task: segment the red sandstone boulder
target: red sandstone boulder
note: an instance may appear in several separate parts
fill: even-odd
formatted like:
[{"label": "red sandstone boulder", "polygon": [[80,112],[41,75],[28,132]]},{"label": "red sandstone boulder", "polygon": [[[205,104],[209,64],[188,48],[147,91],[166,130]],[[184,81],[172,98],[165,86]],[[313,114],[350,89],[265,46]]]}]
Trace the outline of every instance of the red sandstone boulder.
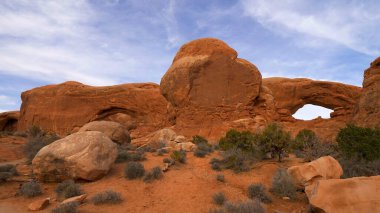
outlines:
[{"label": "red sandstone boulder", "polygon": [[128,131],[127,128],[119,123],[110,121],[93,121],[83,126],[79,131],[79,132],[88,131],[98,131],[103,133],[109,137],[112,141],[118,144],[121,144],[130,143],[131,139]]},{"label": "red sandstone boulder", "polygon": [[0,113],[0,131],[6,131],[13,132],[17,131],[17,125],[19,118],[20,114],[19,111],[12,111],[8,112]]},{"label": "red sandstone boulder", "polygon": [[365,71],[364,76],[363,87],[363,91],[357,106],[357,110],[353,119],[355,123],[361,126],[369,127],[373,127],[380,126],[380,57],[371,63],[370,67]]},{"label": "red sandstone boulder", "polygon": [[132,136],[137,137],[162,128],[168,125],[168,103],[160,93],[158,85],[152,83],[126,84],[102,87],[94,87],[75,82],[66,82],[61,84],[44,86],[27,91],[22,93],[22,101],[21,112],[18,126],[21,131],[26,129],[32,125],[37,125],[46,131],[52,131],[64,135],[77,130],[84,125],[92,121],[105,120],[109,120],[117,122],[129,127],[135,127],[131,132]]},{"label": "red sandstone boulder", "polygon": [[375,176],[371,177],[358,177],[346,179],[338,179],[320,180],[315,184],[310,186],[308,197],[311,205],[317,212],[330,213],[355,213],[380,212],[380,176]]}]

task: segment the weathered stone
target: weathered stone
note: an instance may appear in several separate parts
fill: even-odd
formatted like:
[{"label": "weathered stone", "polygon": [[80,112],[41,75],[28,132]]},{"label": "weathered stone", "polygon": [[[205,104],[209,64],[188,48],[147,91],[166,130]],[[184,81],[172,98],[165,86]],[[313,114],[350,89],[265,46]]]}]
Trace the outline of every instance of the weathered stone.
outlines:
[{"label": "weathered stone", "polygon": [[86,200],[87,196],[87,194],[84,194],[77,196],[66,199],[60,203],[62,204],[60,205],[73,202],[83,203]]},{"label": "weathered stone", "polygon": [[50,198],[47,198],[43,199],[37,200],[33,202],[28,205],[28,209],[32,211],[39,211],[45,209],[50,203]]},{"label": "weathered stone", "polygon": [[83,126],[79,131],[98,131],[103,133],[107,135],[112,141],[121,145],[126,143],[130,143],[131,139],[127,128],[119,123],[110,121],[93,121]]},{"label": "weathered stone", "polygon": [[17,131],[17,126],[20,114],[19,111],[9,111],[11,112],[6,112],[0,113],[0,131],[6,131],[13,132]]}]

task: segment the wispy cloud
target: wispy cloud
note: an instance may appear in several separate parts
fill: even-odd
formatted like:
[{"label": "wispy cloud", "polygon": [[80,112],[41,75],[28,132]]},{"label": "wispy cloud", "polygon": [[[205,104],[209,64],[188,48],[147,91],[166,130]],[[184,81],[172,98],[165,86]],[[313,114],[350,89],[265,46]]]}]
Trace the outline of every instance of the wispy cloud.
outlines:
[{"label": "wispy cloud", "polygon": [[[380,56],[380,44],[377,42],[380,37],[380,30],[378,30],[378,24],[380,21],[380,13],[377,12],[380,5],[380,1],[369,0],[364,2],[359,0],[349,1],[320,1],[314,0],[310,1],[282,0],[269,1],[261,0],[243,0],[242,3],[245,10],[245,14],[254,18],[265,27],[277,33],[287,36],[294,36],[294,34],[289,35],[289,31],[294,33],[298,33],[304,36],[311,37],[315,39],[312,43],[309,37],[307,42],[303,42],[303,44],[309,44],[315,47],[321,46],[325,47],[333,43],[345,46],[358,52],[373,56]],[[299,34],[295,39],[303,39]],[[332,43],[325,43],[327,41]]]}]

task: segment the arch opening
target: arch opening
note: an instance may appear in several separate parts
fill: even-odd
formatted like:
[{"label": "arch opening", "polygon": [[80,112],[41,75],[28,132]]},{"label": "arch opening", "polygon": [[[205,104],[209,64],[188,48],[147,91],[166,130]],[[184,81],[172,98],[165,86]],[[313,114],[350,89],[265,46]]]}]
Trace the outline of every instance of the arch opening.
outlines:
[{"label": "arch opening", "polygon": [[293,115],[293,117],[299,120],[312,120],[317,118],[320,117],[324,119],[328,119],[331,118],[330,115],[331,112],[333,112],[333,110],[320,106],[315,105],[311,104],[306,104],[295,112]]}]

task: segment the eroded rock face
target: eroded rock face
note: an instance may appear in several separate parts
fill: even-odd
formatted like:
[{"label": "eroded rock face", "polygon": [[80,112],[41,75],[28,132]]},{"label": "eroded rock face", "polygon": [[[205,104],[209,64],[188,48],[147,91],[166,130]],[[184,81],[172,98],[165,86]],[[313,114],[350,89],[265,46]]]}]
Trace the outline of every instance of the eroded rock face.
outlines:
[{"label": "eroded rock face", "polygon": [[85,124],[92,121],[103,120],[111,120],[133,128],[130,133],[135,137],[149,133],[168,125],[167,116],[168,118],[167,101],[160,93],[158,85],[151,83],[127,84],[103,87],[94,87],[75,82],[66,82],[61,84],[44,86],[27,91],[22,93],[22,100],[21,113],[18,125],[19,130],[25,130],[32,125],[37,125],[47,131],[52,131],[64,135],[76,131]]},{"label": "eroded rock face", "polygon": [[360,177],[345,179],[337,179],[321,180],[316,184],[309,187],[313,188],[308,190],[312,192],[308,196],[310,204],[315,208],[316,212],[331,213],[337,213],[376,212],[380,212],[380,176],[374,176],[372,177]]},{"label": "eroded rock face", "polygon": [[[339,179],[343,174],[343,170],[338,161],[333,158],[334,157],[329,156],[325,156],[312,161],[312,162],[297,166],[293,166],[287,169],[288,174],[292,177],[295,182],[295,184],[302,188],[304,188],[316,184],[316,182],[320,180],[333,179]],[[310,193],[306,190],[305,190],[308,195]]]},{"label": "eroded rock face", "polygon": [[370,67],[364,72],[363,91],[357,106],[357,110],[354,117],[353,121],[357,124],[361,126],[369,127],[373,127],[380,126],[380,57],[371,63]]},{"label": "eroded rock face", "polygon": [[86,131],[84,132],[78,132],[56,141],[42,148],[35,157],[32,162],[33,172],[39,180],[46,181],[54,181],[59,182],[68,179],[82,179],[92,181],[100,178],[107,174],[116,159],[117,153],[117,146],[103,133],[95,131]]},{"label": "eroded rock face", "polygon": [[8,112],[0,113],[0,131],[6,131],[13,132],[17,131],[17,126],[20,114],[19,111],[12,111]]},{"label": "eroded rock face", "polygon": [[130,143],[131,139],[128,131],[127,128],[119,123],[110,121],[93,121],[83,126],[79,131],[79,132],[88,131],[98,131],[103,133],[106,135],[114,142],[121,145],[123,144]]},{"label": "eroded rock face", "polygon": [[238,104],[246,105],[254,101],[259,94],[261,83],[261,74],[255,66],[247,61],[242,59],[238,59],[236,51],[231,48],[222,41],[211,38],[205,38],[192,41],[182,46],[176,55],[171,66],[162,79],[160,85],[162,94],[175,106],[181,107],[191,105],[206,107],[214,107],[226,105],[230,105],[234,106]]}]

